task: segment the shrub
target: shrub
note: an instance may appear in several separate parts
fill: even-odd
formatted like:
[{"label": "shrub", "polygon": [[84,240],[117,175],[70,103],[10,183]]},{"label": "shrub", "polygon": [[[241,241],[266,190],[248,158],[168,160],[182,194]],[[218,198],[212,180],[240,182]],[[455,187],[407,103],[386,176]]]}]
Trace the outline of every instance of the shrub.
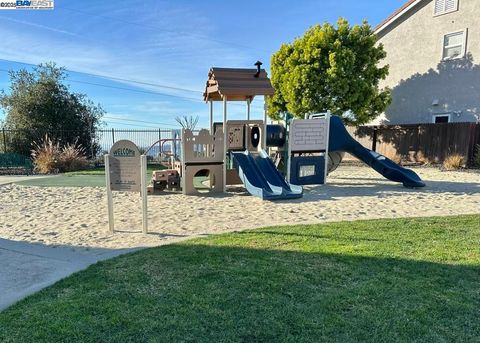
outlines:
[{"label": "shrub", "polygon": [[463,156],[458,154],[454,154],[447,157],[444,162],[443,165],[446,170],[457,170],[462,168],[465,167],[465,160]]},{"label": "shrub", "polygon": [[476,151],[474,155],[474,158],[473,163],[476,168],[480,168],[480,144],[477,144],[475,149]]},{"label": "shrub", "polygon": [[87,166],[86,151],[81,145],[77,145],[77,141],[74,143],[69,143],[64,146],[61,151],[59,158],[59,167],[60,171],[65,172],[74,171],[78,170],[83,169]]},{"label": "shrub", "polygon": [[33,160],[34,170],[39,173],[43,174],[47,174],[54,173],[58,172],[58,162],[60,154],[60,149],[59,144],[53,141],[46,135],[42,141],[38,143],[36,142],[33,143],[34,149],[30,152]]},{"label": "shrub", "polygon": [[52,140],[46,135],[42,141],[38,143],[36,142],[33,143],[34,148],[31,153],[35,171],[41,174],[48,174],[62,172],[74,171],[85,168],[87,164],[85,149],[76,142],[67,144],[61,148],[59,143]]},{"label": "shrub", "polygon": [[398,153],[394,152],[388,152],[390,153],[386,153],[385,157],[389,158],[391,160],[397,164],[401,165],[402,157]]},{"label": "shrub", "polygon": [[414,161],[418,163],[420,163],[426,165],[430,164],[430,162],[429,160],[422,151],[419,151],[415,153],[414,157]]}]

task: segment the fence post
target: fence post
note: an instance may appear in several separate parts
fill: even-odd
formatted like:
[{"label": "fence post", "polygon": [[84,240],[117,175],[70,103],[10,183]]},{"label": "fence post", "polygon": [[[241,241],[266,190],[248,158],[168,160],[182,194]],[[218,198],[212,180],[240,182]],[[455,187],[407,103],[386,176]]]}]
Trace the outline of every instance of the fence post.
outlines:
[{"label": "fence post", "polygon": [[172,146],[172,150],[171,148],[174,157],[176,160],[177,154],[177,148],[176,141],[177,135],[176,131],[172,129],[172,139],[173,137]]},{"label": "fence post", "polygon": [[372,151],[376,152],[377,140],[377,133],[378,127],[376,126],[373,127],[372,144]]},{"label": "fence post", "polygon": [[159,127],[158,132],[159,147],[158,154],[158,158],[160,162],[160,160],[162,151],[161,150],[161,130]]},{"label": "fence post", "polygon": [[91,121],[90,126],[90,149],[91,159],[93,160],[95,158],[94,153],[94,148],[95,140],[93,132],[93,122],[94,121],[90,120]]},{"label": "fence post", "polygon": [[115,143],[114,128],[112,128],[111,132],[112,130],[112,143],[115,144]]},{"label": "fence post", "polygon": [[4,149],[4,153],[8,153],[7,152],[6,137],[5,128],[2,128],[3,136]]}]

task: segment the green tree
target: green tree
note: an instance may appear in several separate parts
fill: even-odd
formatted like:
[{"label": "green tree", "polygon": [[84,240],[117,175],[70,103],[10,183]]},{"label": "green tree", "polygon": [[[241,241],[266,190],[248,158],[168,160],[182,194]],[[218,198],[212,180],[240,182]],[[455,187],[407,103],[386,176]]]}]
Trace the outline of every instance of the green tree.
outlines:
[{"label": "green tree", "polygon": [[25,70],[13,71],[9,72],[11,81],[10,90],[7,94],[3,89],[0,93],[0,105],[6,114],[3,125],[14,132],[9,148],[10,151],[29,155],[33,142],[42,140],[46,133],[53,140],[63,145],[76,142],[85,148],[88,154],[95,155],[98,149],[94,139],[96,133],[101,124],[101,119],[104,113],[100,105],[96,105],[83,94],[71,92],[69,88],[64,82],[67,75],[64,68],[58,67],[52,62],[35,67],[32,72]]},{"label": "green tree", "polygon": [[346,123],[357,125],[363,124],[375,118],[387,108],[391,101],[391,95],[389,89],[379,90],[379,81],[384,79],[388,74],[388,65],[380,67],[379,62],[387,56],[382,45],[376,45],[376,38],[368,22],[351,27],[345,19],[339,18],[336,27],[328,23],[314,26],[308,30],[303,36],[296,39],[291,43],[282,45],[280,49],[271,57],[271,80],[276,91],[275,95],[267,99],[270,116],[275,119],[280,119],[285,112],[290,112],[296,117],[303,118],[305,114],[323,112],[329,110],[334,114],[341,116]]}]

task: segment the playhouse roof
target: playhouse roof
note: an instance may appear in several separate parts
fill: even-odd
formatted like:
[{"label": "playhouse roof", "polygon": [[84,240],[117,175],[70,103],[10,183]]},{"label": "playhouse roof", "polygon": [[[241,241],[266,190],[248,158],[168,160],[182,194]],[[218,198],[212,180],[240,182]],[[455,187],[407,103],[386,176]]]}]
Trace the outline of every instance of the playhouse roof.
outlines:
[{"label": "playhouse roof", "polygon": [[257,69],[251,68],[246,69],[236,68],[217,68],[215,67],[210,69],[204,94],[204,100],[207,101],[211,100],[215,101],[219,101],[223,99],[223,96],[227,96],[228,101],[243,101],[250,99],[257,95],[274,95],[274,88],[273,88],[265,70],[261,69],[258,77],[254,77],[257,73]]}]

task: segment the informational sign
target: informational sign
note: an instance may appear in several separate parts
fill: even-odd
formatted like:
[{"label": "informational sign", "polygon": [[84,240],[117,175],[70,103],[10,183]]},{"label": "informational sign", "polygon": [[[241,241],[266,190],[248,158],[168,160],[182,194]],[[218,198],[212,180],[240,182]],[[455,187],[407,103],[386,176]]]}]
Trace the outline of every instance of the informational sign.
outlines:
[{"label": "informational sign", "polygon": [[142,199],[142,232],[147,235],[148,231],[147,202],[147,180],[146,176],[147,170],[147,160],[146,155],[140,155],[139,149],[133,142],[126,140],[122,140],[115,143],[112,147],[109,154],[105,154],[105,171],[107,194],[108,224],[110,233],[114,234],[113,191],[118,191],[139,192]]},{"label": "informational sign", "polygon": [[140,166],[141,166],[139,149],[137,147],[133,142],[126,140],[120,140],[113,145],[110,151],[109,165],[110,175],[110,187],[112,191],[141,192],[141,177]]}]

